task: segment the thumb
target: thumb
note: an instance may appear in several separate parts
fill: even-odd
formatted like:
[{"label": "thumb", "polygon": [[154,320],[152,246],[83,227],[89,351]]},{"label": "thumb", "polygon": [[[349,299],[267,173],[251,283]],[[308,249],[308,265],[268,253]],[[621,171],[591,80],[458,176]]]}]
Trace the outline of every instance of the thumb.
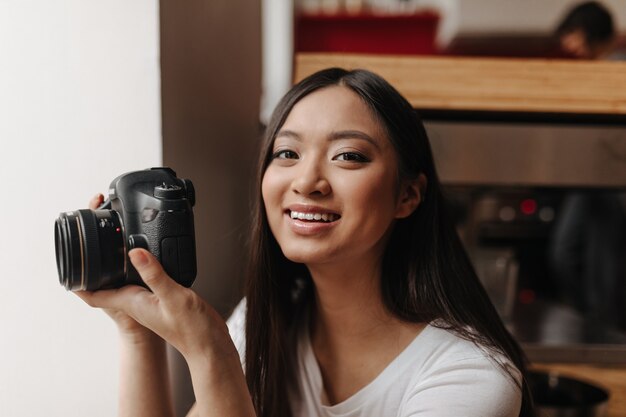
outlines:
[{"label": "thumb", "polygon": [[161,295],[166,295],[175,283],[166,273],[161,265],[158,261],[149,251],[139,248],[129,251],[129,258],[144,282],[152,292],[161,299]]}]

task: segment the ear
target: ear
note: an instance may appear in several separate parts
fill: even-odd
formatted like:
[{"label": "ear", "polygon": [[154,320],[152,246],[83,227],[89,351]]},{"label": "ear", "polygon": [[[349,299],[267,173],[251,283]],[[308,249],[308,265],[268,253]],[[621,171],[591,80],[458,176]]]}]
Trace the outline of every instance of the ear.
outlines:
[{"label": "ear", "polygon": [[427,180],[425,174],[421,174],[415,179],[404,181],[401,185],[396,211],[396,218],[400,219],[410,216],[420,204],[425,193],[427,185]]}]

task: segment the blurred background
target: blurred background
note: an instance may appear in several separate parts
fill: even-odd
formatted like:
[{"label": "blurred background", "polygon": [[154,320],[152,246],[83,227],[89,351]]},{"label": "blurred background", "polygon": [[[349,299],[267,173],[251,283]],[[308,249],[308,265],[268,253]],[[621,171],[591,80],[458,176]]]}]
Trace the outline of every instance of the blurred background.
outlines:
[{"label": "blurred background", "polygon": [[[123,172],[161,165],[171,166],[180,177],[192,179],[197,189],[196,226],[198,277],[194,287],[226,316],[240,296],[249,199],[258,140],[275,104],[291,84],[295,53],[324,51],[414,55],[526,57],[564,57],[553,36],[556,25],[576,1],[504,0],[342,0],[204,0],[174,1],[0,0],[0,175],[6,186],[0,201],[4,238],[0,240],[0,405],[1,416],[112,416],[117,411],[117,343],[115,327],[102,312],[90,309],[59,285],[54,256],[53,223],[60,212],[84,207],[95,192],[105,193],[111,180]],[[490,223],[492,232],[507,216],[506,207],[531,211],[542,234],[546,229],[538,205],[554,196],[519,194],[473,194],[460,189],[458,195],[460,219],[468,219],[468,213],[481,213],[472,224]],[[171,351],[173,378],[178,413],[182,416],[193,400],[186,365]],[[484,252],[485,268],[500,268],[517,276],[519,251],[510,243],[496,243],[495,262],[488,261],[494,252]],[[613,56],[620,57],[626,29],[626,1],[607,0],[619,34]],[[530,296],[554,290],[538,286]]]}]

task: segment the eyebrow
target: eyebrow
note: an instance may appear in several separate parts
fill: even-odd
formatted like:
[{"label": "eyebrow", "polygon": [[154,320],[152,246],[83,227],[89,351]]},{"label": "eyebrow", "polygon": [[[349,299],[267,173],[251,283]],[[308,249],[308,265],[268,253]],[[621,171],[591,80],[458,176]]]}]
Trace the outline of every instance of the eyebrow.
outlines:
[{"label": "eyebrow", "polygon": [[[377,148],[380,148],[378,142],[373,138],[367,134],[361,131],[355,130],[345,130],[341,131],[332,132],[329,137],[329,141],[334,141],[344,139],[358,139],[363,140],[368,142]],[[302,137],[298,133],[287,129],[278,131],[276,138],[281,137],[287,137],[302,142]]]}]

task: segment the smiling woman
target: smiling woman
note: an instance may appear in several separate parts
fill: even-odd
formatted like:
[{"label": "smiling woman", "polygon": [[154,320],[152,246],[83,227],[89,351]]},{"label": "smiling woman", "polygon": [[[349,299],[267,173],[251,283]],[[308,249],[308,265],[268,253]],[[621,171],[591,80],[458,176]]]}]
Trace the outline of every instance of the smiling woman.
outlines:
[{"label": "smiling woman", "polygon": [[338,68],[319,71],[299,83],[280,102],[268,126],[259,166],[259,186],[247,297],[228,322],[242,356],[245,352],[246,375],[258,415],[438,416],[443,415],[486,416],[532,416],[530,397],[523,375],[524,361],[520,349],[505,329],[481,287],[446,213],[428,141],[418,116],[404,98],[383,79],[365,70],[346,71]]},{"label": "smiling woman", "polygon": [[225,325],[217,313],[193,291],[176,285],[147,251],[134,249],[129,257],[152,292],[140,287],[78,294],[91,305],[106,308],[121,329],[126,375],[122,375],[123,415],[170,415],[163,367],[162,338],[180,351],[190,367],[197,403],[189,415],[200,416],[415,416],[524,417],[533,415],[522,353],[503,325],[478,280],[452,224],[447,217],[426,132],[413,108],[389,83],[369,71],[332,68],[315,73],[294,86],[277,107],[268,126],[259,161],[246,296]]}]

